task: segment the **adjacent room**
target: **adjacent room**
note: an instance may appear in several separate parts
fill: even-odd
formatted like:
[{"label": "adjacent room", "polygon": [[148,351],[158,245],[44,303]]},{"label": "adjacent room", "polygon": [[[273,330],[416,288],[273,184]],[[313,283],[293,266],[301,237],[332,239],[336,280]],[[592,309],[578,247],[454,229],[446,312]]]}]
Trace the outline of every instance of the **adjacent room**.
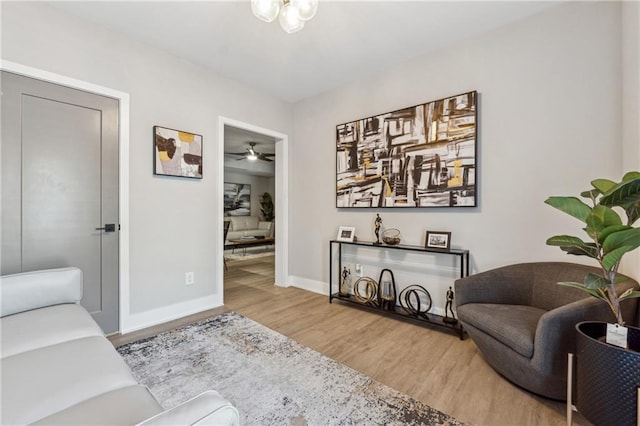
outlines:
[{"label": "adjacent room", "polygon": [[449,425],[639,425],[640,418],[640,1],[337,1],[323,0],[151,1],[4,1],[0,2],[1,141],[0,424]]}]

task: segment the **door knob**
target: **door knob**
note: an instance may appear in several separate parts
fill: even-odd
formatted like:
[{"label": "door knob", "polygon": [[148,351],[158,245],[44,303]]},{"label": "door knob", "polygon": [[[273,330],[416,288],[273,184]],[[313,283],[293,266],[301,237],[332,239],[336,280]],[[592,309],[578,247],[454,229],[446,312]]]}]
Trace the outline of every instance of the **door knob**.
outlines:
[{"label": "door knob", "polygon": [[105,227],[95,228],[95,230],[103,230],[106,232],[115,232],[115,224],[105,224]]}]

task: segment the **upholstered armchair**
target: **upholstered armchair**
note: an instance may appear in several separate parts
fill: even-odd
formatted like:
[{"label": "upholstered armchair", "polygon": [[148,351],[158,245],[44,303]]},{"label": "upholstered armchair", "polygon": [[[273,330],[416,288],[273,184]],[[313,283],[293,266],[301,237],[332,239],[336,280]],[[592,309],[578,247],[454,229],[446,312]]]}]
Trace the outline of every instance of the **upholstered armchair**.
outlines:
[{"label": "upholstered armchair", "polygon": [[[566,399],[567,352],[575,352],[576,331],[575,326],[578,322],[592,320],[614,322],[614,317],[606,304],[574,288],[558,285],[558,281],[571,281],[582,282],[588,272],[600,272],[595,268],[578,264],[558,262],[540,262],[519,264],[502,267],[460,279],[455,282],[455,298],[458,318],[487,361],[496,371],[515,384],[536,394],[559,400]],[[631,299],[624,302],[625,321],[634,322],[638,299]],[[638,285],[636,281],[630,279],[617,285],[619,291]]]}]

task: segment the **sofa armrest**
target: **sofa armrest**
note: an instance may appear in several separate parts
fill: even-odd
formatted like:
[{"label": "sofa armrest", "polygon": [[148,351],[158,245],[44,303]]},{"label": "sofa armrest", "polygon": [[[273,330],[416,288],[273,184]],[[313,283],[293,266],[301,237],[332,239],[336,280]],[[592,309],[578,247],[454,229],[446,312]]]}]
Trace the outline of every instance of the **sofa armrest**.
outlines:
[{"label": "sofa armrest", "polygon": [[272,222],[260,221],[258,225],[258,229],[261,230],[271,230],[272,226]]},{"label": "sofa armrest", "polygon": [[80,269],[73,267],[44,270],[7,275],[0,277],[0,291],[1,295],[0,312],[1,317],[39,308],[67,303],[79,303],[83,293],[83,275]]},{"label": "sofa armrest", "polygon": [[[556,371],[563,371],[567,361],[566,357],[569,352],[575,353],[576,347],[576,337],[577,331],[574,326],[583,321],[592,321],[615,322],[615,318],[608,305],[603,301],[586,295],[583,299],[570,303],[549,311],[540,318],[535,335],[535,348],[532,362],[536,364],[541,368],[552,368]],[[638,304],[638,298],[624,300],[620,303],[623,314],[623,319],[629,324],[632,320]],[[617,293],[620,294],[629,288],[637,288],[637,283],[632,279],[616,284]]]},{"label": "sofa armrest", "polygon": [[531,297],[532,281],[532,272],[533,264],[517,264],[494,269],[459,279],[455,281],[455,299],[456,307],[464,304],[471,303],[516,304],[528,305]]},{"label": "sofa armrest", "polygon": [[234,426],[239,425],[239,414],[236,408],[228,401],[221,396],[218,392],[212,391],[206,391],[195,397],[172,409],[168,410],[139,423],[139,426],[156,425],[225,425]]}]

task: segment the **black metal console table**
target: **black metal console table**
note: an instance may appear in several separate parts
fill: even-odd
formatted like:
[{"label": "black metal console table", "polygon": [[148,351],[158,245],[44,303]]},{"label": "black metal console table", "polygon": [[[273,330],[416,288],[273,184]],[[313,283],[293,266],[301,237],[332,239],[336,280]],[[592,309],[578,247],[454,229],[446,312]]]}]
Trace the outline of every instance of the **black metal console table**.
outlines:
[{"label": "black metal console table", "polygon": [[329,275],[329,302],[331,303],[335,300],[356,306],[379,313],[387,314],[399,318],[411,320],[418,324],[428,326],[433,325],[447,329],[458,334],[462,341],[465,331],[460,323],[452,324],[443,322],[444,316],[431,313],[423,313],[419,315],[407,313],[402,307],[396,305],[395,309],[389,310],[363,303],[357,300],[354,295],[342,296],[333,290],[334,284],[334,248],[337,247],[338,266],[337,271],[338,290],[340,283],[340,277],[342,269],[342,249],[344,245],[349,245],[366,247],[384,250],[399,250],[443,255],[456,256],[459,258],[459,262],[460,278],[464,277],[469,275],[469,251],[456,249],[442,250],[426,248],[418,246],[404,245],[377,245],[371,242],[360,241],[356,242],[347,242],[332,240],[329,243],[330,254],[329,261],[330,266]]}]

